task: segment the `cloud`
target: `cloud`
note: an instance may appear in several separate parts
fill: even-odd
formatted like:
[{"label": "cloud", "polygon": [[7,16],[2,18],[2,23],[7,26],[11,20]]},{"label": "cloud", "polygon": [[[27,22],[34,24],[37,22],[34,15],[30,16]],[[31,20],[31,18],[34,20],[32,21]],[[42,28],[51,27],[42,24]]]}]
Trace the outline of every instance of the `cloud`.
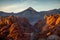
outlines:
[{"label": "cloud", "polygon": [[14,0],[16,1],[11,2],[13,3],[9,2],[7,4],[3,4],[3,6],[1,3],[0,7],[0,11],[11,12],[19,12],[24,10],[29,7],[32,7],[38,11],[42,11],[52,9],[60,8],[60,3],[57,1],[50,1],[38,0],[16,0],[18,1]]},{"label": "cloud", "polygon": [[24,2],[25,3],[19,3],[6,6],[0,7],[0,11],[11,12],[18,12],[22,11],[27,8],[28,8],[28,4]]}]

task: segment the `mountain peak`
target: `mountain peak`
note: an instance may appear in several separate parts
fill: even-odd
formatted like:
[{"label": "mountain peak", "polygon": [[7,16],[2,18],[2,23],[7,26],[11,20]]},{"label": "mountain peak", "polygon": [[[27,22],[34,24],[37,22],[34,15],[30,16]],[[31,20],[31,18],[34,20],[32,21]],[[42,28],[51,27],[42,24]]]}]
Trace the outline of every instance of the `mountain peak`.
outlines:
[{"label": "mountain peak", "polygon": [[25,10],[27,11],[31,11],[38,12],[36,10],[31,7],[30,7]]},{"label": "mountain peak", "polygon": [[31,7],[27,8],[30,10],[35,10]]}]

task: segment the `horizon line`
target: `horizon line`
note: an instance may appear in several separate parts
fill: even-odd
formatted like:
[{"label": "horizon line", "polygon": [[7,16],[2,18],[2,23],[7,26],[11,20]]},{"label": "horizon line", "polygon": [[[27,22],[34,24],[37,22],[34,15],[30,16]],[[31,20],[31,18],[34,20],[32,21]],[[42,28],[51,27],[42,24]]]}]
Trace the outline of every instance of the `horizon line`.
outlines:
[{"label": "horizon line", "polygon": [[[60,9],[60,8],[50,9],[46,10],[38,11],[32,7],[31,8],[38,12],[47,11],[55,10],[56,9]],[[12,13],[17,13],[22,12],[28,9],[29,7],[23,10],[18,12],[11,12],[13,11],[9,12],[5,11],[0,11],[1,12]]]}]

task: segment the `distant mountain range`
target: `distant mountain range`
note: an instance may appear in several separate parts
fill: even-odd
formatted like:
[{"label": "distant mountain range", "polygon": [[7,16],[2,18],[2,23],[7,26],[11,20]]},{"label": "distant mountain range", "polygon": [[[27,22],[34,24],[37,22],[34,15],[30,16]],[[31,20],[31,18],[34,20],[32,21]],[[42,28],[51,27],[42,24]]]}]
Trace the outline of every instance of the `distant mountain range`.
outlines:
[{"label": "distant mountain range", "polygon": [[25,17],[30,21],[30,23],[34,24],[35,23],[39,20],[43,20],[44,19],[44,15],[56,14],[60,14],[60,9],[55,9],[47,11],[44,11],[38,12],[31,7],[30,7],[25,10],[21,12],[15,13],[9,13],[1,11],[0,12],[0,16],[8,16],[12,15],[16,16]]}]

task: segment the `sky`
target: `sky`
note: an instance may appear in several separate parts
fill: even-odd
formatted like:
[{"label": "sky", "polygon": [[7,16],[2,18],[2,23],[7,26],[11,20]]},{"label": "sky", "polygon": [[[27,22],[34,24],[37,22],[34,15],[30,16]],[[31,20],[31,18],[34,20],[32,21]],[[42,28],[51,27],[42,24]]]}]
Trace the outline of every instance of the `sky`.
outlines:
[{"label": "sky", "polygon": [[31,7],[38,11],[45,11],[55,9],[59,9],[60,7],[60,0],[0,0],[0,11],[9,12],[20,12],[28,8],[29,7]]}]

